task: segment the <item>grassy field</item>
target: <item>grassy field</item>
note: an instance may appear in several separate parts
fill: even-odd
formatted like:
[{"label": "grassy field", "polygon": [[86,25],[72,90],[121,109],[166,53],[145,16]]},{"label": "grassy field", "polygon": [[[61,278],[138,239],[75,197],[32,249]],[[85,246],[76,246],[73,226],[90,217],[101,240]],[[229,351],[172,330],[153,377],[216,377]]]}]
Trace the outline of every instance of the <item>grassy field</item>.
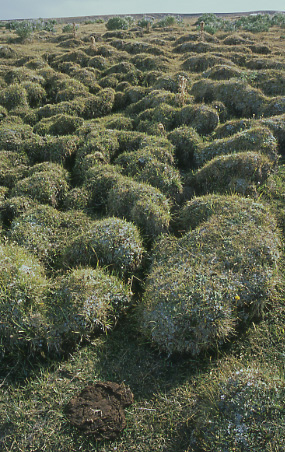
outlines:
[{"label": "grassy field", "polygon": [[[284,268],[285,192],[285,102],[284,13],[277,16],[202,16],[206,27],[202,30],[197,17],[120,18],[118,28],[108,26],[107,18],[79,18],[72,23],[10,24],[0,22],[0,451],[18,452],[22,451],[179,452],[282,452],[285,447],[285,337]],[[70,400],[86,386],[99,381],[120,383],[130,388],[135,401],[125,409],[126,427],[116,439],[98,440],[69,424],[66,408]]]}]

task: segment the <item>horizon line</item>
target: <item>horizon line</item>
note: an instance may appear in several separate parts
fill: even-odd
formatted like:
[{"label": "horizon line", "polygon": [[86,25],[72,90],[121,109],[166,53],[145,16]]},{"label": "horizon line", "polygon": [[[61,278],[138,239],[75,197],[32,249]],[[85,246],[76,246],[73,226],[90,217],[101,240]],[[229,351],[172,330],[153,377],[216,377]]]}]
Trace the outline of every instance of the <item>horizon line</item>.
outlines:
[{"label": "horizon line", "polygon": [[62,19],[66,20],[71,19],[77,19],[96,18],[101,18],[117,16],[140,16],[163,15],[170,15],[187,16],[189,17],[194,16],[199,16],[204,14],[227,15],[253,14],[267,13],[268,14],[281,13],[285,13],[285,11],[275,10],[259,10],[255,11],[245,11],[227,12],[223,12],[207,13],[203,12],[197,13],[165,13],[161,12],[151,13],[128,13],[100,14],[94,15],[72,16],[48,17],[40,17],[36,18],[34,17],[23,19],[19,18],[9,19],[0,19],[0,22],[19,21],[25,20],[50,19],[58,20]]}]

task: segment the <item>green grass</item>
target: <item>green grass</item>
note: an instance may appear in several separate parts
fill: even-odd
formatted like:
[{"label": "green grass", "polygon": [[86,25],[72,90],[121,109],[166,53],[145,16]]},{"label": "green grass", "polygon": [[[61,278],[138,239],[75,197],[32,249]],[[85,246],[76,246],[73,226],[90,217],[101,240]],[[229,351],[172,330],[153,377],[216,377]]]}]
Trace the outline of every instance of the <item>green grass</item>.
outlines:
[{"label": "green grass", "polygon": [[[105,20],[79,22],[74,39],[72,25],[63,32],[64,23],[50,23],[46,30],[44,20],[21,40],[14,25],[0,28],[0,434],[0,452],[80,451],[116,452],[283,452],[284,446],[285,303],[284,288],[285,174],[284,170],[285,136],[283,88],[284,54],[283,15],[223,19],[209,14],[198,19],[170,16],[141,19],[126,17],[126,29],[107,30]],[[127,427],[115,441],[98,441],[71,427],[65,413],[66,404],[83,388],[94,381],[111,381],[128,385],[134,395],[134,403],[125,409]],[[168,321],[159,319],[159,341],[151,318],[147,333],[142,327],[144,306],[155,307],[163,298]],[[81,318],[88,291],[95,300],[105,304],[100,318],[104,324],[100,331],[91,325],[91,318]],[[211,306],[219,308],[226,324],[211,324]],[[185,347],[189,325],[195,330],[196,350]],[[176,328],[178,348],[164,341],[173,324]],[[197,26],[202,19],[207,23],[203,36]],[[207,331],[211,332],[202,345],[197,339]],[[122,296],[121,310],[112,300]],[[186,80],[182,99],[179,81]],[[95,48],[91,48],[90,35],[95,36]],[[122,227],[119,238],[114,225]],[[78,261],[77,252],[88,257]],[[229,305],[233,314],[226,319]]]}]

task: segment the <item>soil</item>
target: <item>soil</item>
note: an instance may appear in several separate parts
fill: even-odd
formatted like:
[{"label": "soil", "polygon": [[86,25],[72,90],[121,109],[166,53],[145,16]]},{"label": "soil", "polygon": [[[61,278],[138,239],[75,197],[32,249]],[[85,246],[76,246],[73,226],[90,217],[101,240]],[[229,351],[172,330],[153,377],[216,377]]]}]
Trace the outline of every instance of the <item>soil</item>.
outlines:
[{"label": "soil", "polygon": [[79,429],[86,434],[94,436],[96,440],[109,439],[115,439],[126,426],[124,407],[133,403],[133,395],[130,389],[124,385],[111,382],[96,382],[95,384],[85,387],[78,395],[71,399],[66,408],[66,414],[71,424]]}]

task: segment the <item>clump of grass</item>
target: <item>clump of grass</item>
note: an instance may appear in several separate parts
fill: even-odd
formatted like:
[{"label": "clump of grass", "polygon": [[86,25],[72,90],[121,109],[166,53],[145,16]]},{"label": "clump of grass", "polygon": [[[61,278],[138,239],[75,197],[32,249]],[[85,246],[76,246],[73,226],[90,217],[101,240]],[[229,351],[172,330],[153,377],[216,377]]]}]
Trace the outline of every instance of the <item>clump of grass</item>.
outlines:
[{"label": "clump of grass", "polygon": [[99,210],[106,207],[108,195],[113,186],[115,186],[122,177],[121,172],[119,167],[114,165],[105,164],[91,167],[85,174],[85,178],[83,184],[83,188],[87,191],[89,195],[89,199],[88,204],[92,209]]},{"label": "clump of grass", "polygon": [[124,218],[132,222],[138,226],[145,237],[152,239],[164,232],[167,232],[170,221],[170,202],[160,190],[145,183],[139,183],[128,177],[124,177],[113,186],[108,195],[107,202],[107,210],[109,214]]},{"label": "clump of grass", "polygon": [[246,83],[238,80],[213,81],[208,79],[201,79],[193,84],[190,93],[194,96],[196,101],[212,102],[214,100],[219,100],[223,102],[228,109],[234,116],[243,117],[262,116],[264,109],[268,102],[268,98],[258,89],[252,87]]},{"label": "clump of grass", "polygon": [[61,212],[49,205],[37,205],[29,204],[28,199],[24,206],[20,205],[17,210],[23,210],[15,218],[12,222],[8,234],[9,238],[36,255],[47,267],[55,267],[61,264],[61,256],[67,243],[73,239],[78,233],[78,228],[83,232],[89,227],[90,221],[86,215],[82,212],[75,211]]},{"label": "clump of grass", "polygon": [[1,122],[0,127],[0,145],[3,150],[11,151],[15,152],[23,150],[23,141],[31,138],[33,135],[32,127],[28,125],[23,124],[21,120],[13,122],[12,121],[8,121],[9,117],[8,116],[7,120]]},{"label": "clump of grass", "polygon": [[40,163],[34,166],[28,171],[27,176],[16,183],[12,191],[12,196],[27,196],[42,203],[49,204],[54,207],[58,206],[64,198],[69,188],[68,177],[67,171],[57,164],[48,162],[50,163]]},{"label": "clump of grass", "polygon": [[5,225],[10,226],[12,221],[17,217],[23,214],[28,210],[37,205],[37,202],[25,196],[21,197],[10,197],[6,199],[1,203],[0,212],[0,217]]},{"label": "clump of grass", "polygon": [[61,135],[70,135],[74,134],[79,127],[83,125],[83,119],[75,116],[65,115],[59,114],[61,115],[56,115],[48,118],[44,118],[35,125],[33,130],[36,133],[43,136],[48,135],[52,135],[56,136]]},{"label": "clump of grass", "polygon": [[3,203],[7,194],[8,194],[9,190],[9,188],[4,186],[0,186],[0,207],[2,210]]},{"label": "clump of grass", "polygon": [[269,101],[264,107],[262,112],[264,116],[264,117],[268,117],[276,115],[281,115],[285,113],[285,103],[284,96],[277,96]]},{"label": "clump of grass", "polygon": [[30,107],[33,108],[39,107],[43,105],[45,103],[46,99],[46,92],[44,88],[38,83],[36,83],[32,81],[26,81],[28,82],[23,82],[22,85],[25,89],[27,94],[27,99]]},{"label": "clump of grass", "polygon": [[[153,108],[146,109],[139,113],[135,121],[139,123],[135,128],[140,131],[145,131],[151,135],[155,135],[165,136],[166,130],[170,130],[175,127],[177,114],[178,109],[166,103],[160,103],[159,105]],[[150,131],[152,127],[154,130]],[[149,127],[146,126],[149,125]]]},{"label": "clump of grass", "polygon": [[4,78],[6,82],[10,85],[12,85],[33,82],[36,84],[36,88],[38,85],[42,86],[45,84],[45,80],[43,76],[37,73],[37,71],[26,67],[11,67],[5,74]]},{"label": "clump of grass", "polygon": [[91,96],[86,99],[83,112],[83,118],[87,119],[95,118],[109,114],[110,114],[114,105],[115,97],[115,91],[111,88],[104,88],[99,94],[95,96]]},{"label": "clump of grass", "polygon": [[156,158],[155,154],[147,150],[135,151],[131,153],[122,153],[116,160],[117,164],[121,162],[123,167],[122,174],[132,177],[138,181],[147,183],[161,190],[163,193],[172,198],[176,197],[182,193],[182,184],[179,172],[176,168]]},{"label": "clump of grass", "polygon": [[53,326],[54,330],[50,335],[48,346],[50,350],[55,349],[58,353],[63,352],[65,346],[73,346],[78,342],[89,339],[96,334],[109,331],[114,328],[120,315],[130,305],[131,299],[131,294],[129,288],[122,283],[116,276],[110,275],[100,268],[94,269],[87,267],[72,270],[64,276],[60,276],[55,279],[53,287],[51,291],[48,303],[48,318]]},{"label": "clump of grass", "polygon": [[275,369],[263,368],[255,362],[245,365],[234,361],[223,363],[215,371],[201,380],[198,389],[198,398],[191,441],[193,447],[202,447],[204,451],[225,450],[250,450],[256,452],[276,450],[281,451],[284,446],[284,411],[282,407],[284,396],[284,383]]},{"label": "clump of grass", "polygon": [[258,196],[258,190],[261,185],[265,183],[270,174],[274,172],[276,168],[276,164],[265,155],[257,152],[250,151],[218,156],[212,159],[196,171],[185,178],[185,184],[190,186],[195,190],[196,194],[206,194],[211,192],[226,193],[239,193],[244,196]]},{"label": "clump of grass", "polygon": [[196,130],[199,135],[207,135],[213,132],[218,125],[219,121],[219,117],[218,112],[214,109],[206,105],[186,105],[180,109],[177,113],[176,117],[176,121],[178,126],[186,126],[191,127]]},{"label": "clump of grass", "polygon": [[269,207],[264,204],[259,200],[254,200],[250,198],[242,197],[236,194],[231,195],[211,194],[201,196],[193,197],[193,199],[185,203],[180,210],[178,217],[179,226],[182,231],[186,232],[196,228],[204,222],[209,220],[212,216],[216,215],[217,217],[221,216],[237,218],[240,225],[244,221],[248,223],[252,222],[258,226],[260,224],[269,222],[271,229],[276,231],[276,221],[274,216]]},{"label": "clump of grass", "polygon": [[198,150],[202,143],[201,137],[198,134],[192,127],[182,126],[171,131],[167,136],[169,140],[175,147],[175,152],[180,168],[186,169],[192,167],[194,162],[194,153]]},{"label": "clump of grass", "polygon": [[190,56],[183,61],[182,66],[184,70],[194,72],[198,72],[196,73],[207,71],[205,75],[210,74],[210,67],[214,70],[215,66],[221,65],[228,68],[229,73],[232,67],[233,70],[237,70],[233,64],[230,59],[224,58],[220,56],[213,55],[211,52],[203,53],[203,56],[199,55],[194,55]]},{"label": "clump of grass", "polygon": [[256,126],[234,134],[230,137],[222,139],[217,139],[210,143],[205,143],[202,145],[195,151],[194,156],[195,164],[199,167],[216,156],[230,154],[236,152],[256,151],[266,155],[275,165],[278,161],[277,141],[271,131],[265,127]]},{"label": "clump of grass", "polygon": [[221,139],[229,137],[252,127],[252,120],[250,119],[234,119],[228,121],[224,124],[220,124],[215,130],[213,135],[214,139]]},{"label": "clump of grass", "polygon": [[13,151],[8,151],[2,150],[4,151],[0,151],[0,184],[6,186],[10,188],[14,186],[17,181],[22,178],[27,174],[28,170],[28,159],[26,155],[22,153],[12,152]]},{"label": "clump of grass", "polygon": [[110,217],[90,223],[88,230],[78,235],[68,244],[63,252],[63,259],[64,265],[73,266],[81,265],[85,266],[90,265],[94,267],[98,265],[102,267],[108,267],[109,271],[114,271],[120,275],[130,274],[138,270],[141,265],[144,251],[142,240],[139,232],[136,226],[131,223],[119,218]]},{"label": "clump of grass", "polygon": [[10,85],[2,90],[1,89],[0,98],[0,104],[4,107],[9,111],[13,110],[17,107],[26,107],[28,106],[28,102],[27,93],[24,87],[19,84],[15,83]]},{"label": "clump of grass", "polygon": [[52,162],[61,165],[67,160],[74,155],[80,143],[79,137],[72,135],[57,136],[53,136],[47,135],[43,137],[37,134],[33,134],[31,137],[24,140],[21,143],[20,149],[24,151],[28,155],[30,163],[35,164],[41,162]]},{"label": "clump of grass", "polygon": [[88,211],[88,207],[90,196],[88,192],[85,187],[75,187],[68,191],[63,202],[63,208],[66,210],[75,210]]},{"label": "clump of grass", "polygon": [[31,353],[42,345],[40,330],[44,328],[44,308],[47,286],[47,282],[42,264],[33,256],[21,247],[14,245],[0,244],[0,316],[1,320],[0,333],[0,341],[1,353],[4,353],[27,347]]},{"label": "clump of grass", "polygon": [[74,173],[82,179],[86,176],[87,178],[87,171],[91,166],[95,166],[96,163],[109,163],[119,151],[119,142],[115,131],[101,129],[103,128],[99,127],[87,134],[82,145],[78,149],[75,156]]},{"label": "clump of grass", "polygon": [[[238,209],[229,213],[213,214],[194,230],[185,233],[180,239],[164,236],[158,241],[154,250],[152,266],[146,282],[146,288],[142,303],[138,310],[141,330],[158,348],[170,354],[177,353],[189,353],[195,356],[208,349],[218,347],[233,336],[237,327],[263,315],[274,294],[277,280],[277,268],[280,257],[280,240],[275,220],[267,209],[261,205],[259,210],[253,200],[243,201],[242,197]],[[227,202],[228,197],[213,198],[220,211]],[[234,198],[237,205],[239,198]],[[203,207],[203,197],[200,201]]]}]

